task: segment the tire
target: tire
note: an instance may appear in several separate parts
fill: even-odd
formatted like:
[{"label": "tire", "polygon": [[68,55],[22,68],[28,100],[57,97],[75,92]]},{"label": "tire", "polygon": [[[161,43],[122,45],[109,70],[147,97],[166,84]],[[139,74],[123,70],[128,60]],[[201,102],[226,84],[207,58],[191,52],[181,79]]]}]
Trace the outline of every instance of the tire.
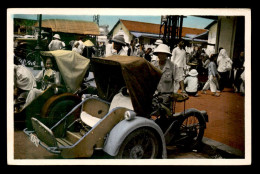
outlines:
[{"label": "tire", "polygon": [[[73,109],[80,101],[80,99],[75,98],[72,96],[63,96],[55,100],[50,103],[46,103],[48,104],[47,107],[43,108],[48,112],[42,112],[41,117],[44,118],[46,126],[51,127],[53,126],[61,119]],[[79,109],[75,110],[70,116],[67,117],[67,125],[68,125],[74,121],[79,115]]]},{"label": "tire", "polygon": [[177,145],[179,145],[183,147],[188,150],[196,149],[201,142],[204,134],[205,124],[204,118],[199,114],[197,113],[198,114],[193,114],[185,115],[183,119],[181,121],[179,126],[178,135],[177,141],[175,141]]},{"label": "tire", "polygon": [[131,133],[127,137],[123,142],[116,157],[116,158],[123,159],[150,159],[155,158],[158,156],[159,146],[159,142],[153,131],[149,129],[145,128],[141,128],[136,130]]}]

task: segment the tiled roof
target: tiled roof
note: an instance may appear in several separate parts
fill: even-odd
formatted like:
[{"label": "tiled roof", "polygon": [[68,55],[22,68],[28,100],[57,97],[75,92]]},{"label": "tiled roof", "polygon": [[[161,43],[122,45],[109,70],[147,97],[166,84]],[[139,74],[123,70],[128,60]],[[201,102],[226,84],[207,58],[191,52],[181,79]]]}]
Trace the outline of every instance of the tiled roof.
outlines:
[{"label": "tiled roof", "polygon": [[[81,21],[69,20],[53,19],[49,19],[47,20],[42,20],[42,27],[49,28],[51,28],[53,32],[57,32],[72,33],[90,35],[98,35],[100,34],[98,25],[96,23],[92,22]],[[38,22],[34,25],[37,26],[39,25]]]},{"label": "tiled roof", "polygon": [[120,20],[123,25],[130,31],[136,31],[140,32],[149,33],[159,34],[160,32],[160,26],[159,24],[155,24],[142,22],[132,21],[124,20]]},{"label": "tiled roof", "polygon": [[[159,34],[160,32],[160,24],[155,24],[142,22],[132,21],[124,20],[120,20],[121,23],[130,31],[142,32],[147,33]],[[182,37],[183,37],[187,34],[195,34],[197,35],[203,33],[207,31],[206,29],[200,29],[194,28],[182,27]],[[162,30],[163,32],[163,27]]]}]

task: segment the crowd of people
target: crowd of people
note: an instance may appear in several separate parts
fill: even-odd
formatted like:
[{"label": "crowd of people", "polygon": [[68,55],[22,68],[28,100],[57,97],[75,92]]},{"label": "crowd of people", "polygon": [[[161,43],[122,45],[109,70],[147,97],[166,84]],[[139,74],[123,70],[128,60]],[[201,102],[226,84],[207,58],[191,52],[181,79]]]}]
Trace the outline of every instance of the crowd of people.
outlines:
[{"label": "crowd of people", "polygon": [[[227,85],[231,78],[232,79],[234,91],[244,93],[245,80],[244,77],[244,52],[241,52],[239,58],[235,58],[232,60],[228,56],[226,51],[224,48],[220,48],[218,54],[212,54],[208,57],[203,50],[196,51],[195,53],[190,54],[185,50],[184,41],[180,40],[176,47],[171,50],[169,46],[165,44],[162,40],[158,40],[154,43],[155,47],[146,47],[146,50],[143,44],[138,43],[134,40],[129,45],[125,42],[124,37],[120,35],[116,35],[111,39],[109,44],[106,45],[106,50],[103,57],[107,57],[113,55],[134,56],[143,58],[162,71],[162,76],[157,88],[157,92],[166,93],[172,92],[176,93],[180,92],[184,97],[191,96],[199,97],[198,92],[201,86],[202,94],[206,94],[206,90],[210,90],[213,96],[219,97],[221,93]],[[22,101],[28,103],[38,96],[51,84],[59,84],[60,82],[59,72],[55,71],[53,67],[53,60],[49,58],[43,61],[45,68],[35,77],[20,65],[15,65],[14,71],[15,71],[14,95],[17,102]],[[93,48],[94,44],[89,44],[90,41],[83,42],[82,36],[79,40],[72,43],[72,51],[87,57],[92,57],[88,55],[95,52],[86,52],[88,47]],[[64,49],[65,45],[60,39],[59,35],[55,34],[48,47],[50,51]],[[209,77],[202,87],[198,77],[200,75],[206,75]],[[166,95],[164,98],[164,103],[168,103]],[[38,89],[36,84],[41,85]]]},{"label": "crowd of people", "polygon": [[[133,56],[141,57],[152,63],[156,67],[161,69],[163,73],[162,79],[166,82],[158,84],[158,91],[162,91],[167,92],[171,91],[176,93],[180,88],[180,92],[184,95],[198,96],[198,91],[202,89],[202,94],[206,94],[206,90],[210,90],[213,96],[219,97],[221,92],[223,92],[224,88],[229,87],[230,81],[235,92],[240,92],[243,96],[244,92],[244,52],[241,52],[240,57],[232,59],[227,55],[227,51],[223,48],[219,48],[219,53],[207,55],[204,50],[199,47],[195,51],[191,52],[186,51],[185,45],[182,39],[173,50],[161,40],[157,40],[154,44],[156,48],[149,47],[149,46],[144,49],[144,45],[136,42],[135,40],[128,44],[125,41],[123,36],[117,35],[111,41],[106,50],[106,56],[116,55]],[[207,81],[203,83],[199,81],[198,76],[202,76],[200,75],[207,76]]]}]

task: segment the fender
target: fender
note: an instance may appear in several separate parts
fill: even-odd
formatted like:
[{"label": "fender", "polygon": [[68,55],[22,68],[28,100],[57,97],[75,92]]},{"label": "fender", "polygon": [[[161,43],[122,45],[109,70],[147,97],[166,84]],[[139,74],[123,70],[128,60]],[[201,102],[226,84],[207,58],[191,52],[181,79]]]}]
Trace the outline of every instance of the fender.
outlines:
[{"label": "fender", "polygon": [[129,134],[135,130],[142,127],[147,127],[151,128],[156,132],[157,132],[159,136],[161,141],[162,151],[162,158],[167,158],[167,154],[166,147],[165,139],[162,131],[158,125],[153,121],[143,117],[137,116],[133,119],[128,121],[127,120],[123,120],[116,125],[110,132],[108,135],[104,144],[103,150],[107,153],[112,156],[116,156],[122,143]]},{"label": "fender", "polygon": [[46,101],[41,110],[42,111],[41,113],[41,117],[47,117],[49,112],[50,112],[50,107],[57,102],[61,100],[72,100],[76,102],[76,103],[80,103],[81,101],[80,97],[74,94],[70,93],[62,93],[64,94],[54,95],[52,96]]},{"label": "fender", "polygon": [[187,109],[184,111],[180,113],[178,113],[182,116],[186,115],[190,115],[194,114],[197,115],[195,114],[201,115],[202,119],[203,117],[204,123],[203,121],[203,125],[206,129],[206,122],[208,122],[208,117],[207,112],[203,110],[204,111],[200,111],[194,108],[191,108]]}]

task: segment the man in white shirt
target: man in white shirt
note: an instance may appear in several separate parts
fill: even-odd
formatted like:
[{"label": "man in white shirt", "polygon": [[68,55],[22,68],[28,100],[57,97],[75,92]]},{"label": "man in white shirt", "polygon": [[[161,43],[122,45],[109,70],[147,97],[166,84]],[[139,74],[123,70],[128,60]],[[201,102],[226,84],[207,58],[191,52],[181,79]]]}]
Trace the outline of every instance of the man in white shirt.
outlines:
[{"label": "man in white shirt", "polygon": [[59,50],[63,49],[64,46],[65,48],[65,42],[64,44],[61,40],[60,42],[60,38],[59,34],[56,34],[52,37],[54,38],[50,43],[48,46],[48,47],[50,51]]},{"label": "man in white shirt", "polygon": [[185,93],[184,86],[184,69],[186,66],[186,52],[184,48],[184,42],[185,41],[181,40],[176,48],[173,49],[172,53],[171,62],[177,67],[176,70],[175,85],[178,86],[180,85],[181,88],[183,93]]},{"label": "man in white shirt", "polygon": [[28,94],[30,90],[36,87],[36,81],[34,76],[32,72],[26,67],[22,65],[14,65],[14,104],[17,104],[14,109],[15,109],[15,112],[19,112],[20,110],[23,106],[22,104],[20,105],[16,103],[22,102],[25,102],[27,98]]},{"label": "man in white shirt", "polygon": [[126,44],[123,36],[119,35],[117,35],[112,39],[111,40],[112,44],[112,48],[106,53],[106,57],[113,55],[122,55],[127,56],[127,52],[124,48],[125,45],[126,47]]}]

